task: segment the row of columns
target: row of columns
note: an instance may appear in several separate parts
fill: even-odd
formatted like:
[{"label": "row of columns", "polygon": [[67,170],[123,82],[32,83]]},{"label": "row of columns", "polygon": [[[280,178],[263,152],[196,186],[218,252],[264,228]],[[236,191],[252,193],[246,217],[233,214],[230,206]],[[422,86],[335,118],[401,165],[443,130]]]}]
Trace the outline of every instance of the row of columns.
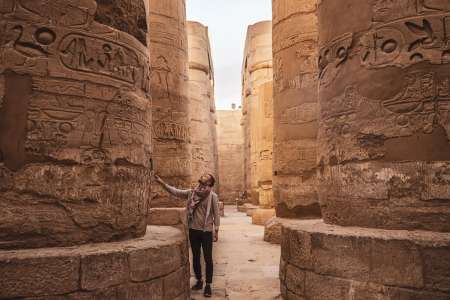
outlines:
[{"label": "row of columns", "polygon": [[274,117],[273,190],[277,216],[282,225],[281,234],[282,258],[280,268],[281,293],[285,299],[448,299],[450,290],[448,269],[450,258],[450,182],[447,178],[450,173],[449,63],[448,24],[450,5],[447,1],[393,1],[329,0],[315,1],[273,0]]}]

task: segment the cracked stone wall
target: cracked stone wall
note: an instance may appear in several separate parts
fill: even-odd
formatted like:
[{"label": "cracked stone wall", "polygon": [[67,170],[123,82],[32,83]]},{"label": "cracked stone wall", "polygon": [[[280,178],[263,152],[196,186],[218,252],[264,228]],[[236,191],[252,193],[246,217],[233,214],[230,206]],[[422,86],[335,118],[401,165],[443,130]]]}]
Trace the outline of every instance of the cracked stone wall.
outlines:
[{"label": "cracked stone wall", "polygon": [[[165,181],[172,185],[182,188],[190,187],[192,173],[191,168],[191,149],[189,127],[190,120],[189,113],[188,84],[188,51],[186,21],[186,6],[184,0],[152,0],[147,3],[149,10],[149,35],[148,40],[151,56],[152,72],[151,81],[153,104],[153,162],[155,170]],[[150,205],[154,207],[171,207],[184,206],[183,202],[167,194],[156,182],[153,186],[153,193]]]},{"label": "cracked stone wall", "polygon": [[95,22],[96,2],[87,0],[71,1],[69,6],[65,1],[10,1],[1,2],[0,9],[0,196],[0,218],[2,222],[0,237],[0,248],[29,248],[67,245],[116,240],[141,236],[145,233],[147,203],[150,191],[149,161],[151,157],[151,110],[149,78],[150,72],[147,49],[133,37]]},{"label": "cracked stone wall", "polygon": [[253,204],[261,205],[265,207],[273,207],[272,190],[272,132],[273,128],[272,91],[272,24],[269,20],[255,24],[248,27],[242,72],[242,89],[244,140],[245,144],[244,154],[245,176],[245,188],[248,196]]},{"label": "cracked stone wall", "polygon": [[317,55],[318,23],[316,13],[316,0],[299,1],[295,0],[272,0],[273,16],[273,41],[274,75],[274,175],[273,181],[274,197],[277,216],[284,218],[294,218],[320,216],[320,211],[316,188],[317,152],[318,108],[318,97],[317,90],[318,78]]},{"label": "cracked stone wall", "polygon": [[218,125],[217,129],[219,145],[218,143],[219,168],[220,186],[219,192],[221,199],[225,204],[235,204],[240,192],[244,191],[244,144],[243,129],[240,123],[242,114],[241,110],[217,110],[218,121]]},{"label": "cracked stone wall", "polygon": [[208,28],[200,23],[189,21],[187,26],[188,30],[189,52],[189,90],[190,112],[191,116],[190,129],[192,145],[192,181],[195,185],[200,176],[207,173],[211,174],[217,178],[217,158],[217,143],[214,86],[214,71],[210,46]]}]

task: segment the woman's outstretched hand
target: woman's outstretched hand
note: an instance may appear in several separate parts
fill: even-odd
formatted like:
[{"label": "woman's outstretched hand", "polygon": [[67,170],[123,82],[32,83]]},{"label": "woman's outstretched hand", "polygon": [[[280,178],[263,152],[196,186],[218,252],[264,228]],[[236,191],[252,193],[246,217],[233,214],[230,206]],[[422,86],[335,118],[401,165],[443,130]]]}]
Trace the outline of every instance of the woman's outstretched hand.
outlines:
[{"label": "woman's outstretched hand", "polygon": [[154,177],[155,181],[162,185],[164,185],[165,184],[163,180],[157,175],[155,173]]}]

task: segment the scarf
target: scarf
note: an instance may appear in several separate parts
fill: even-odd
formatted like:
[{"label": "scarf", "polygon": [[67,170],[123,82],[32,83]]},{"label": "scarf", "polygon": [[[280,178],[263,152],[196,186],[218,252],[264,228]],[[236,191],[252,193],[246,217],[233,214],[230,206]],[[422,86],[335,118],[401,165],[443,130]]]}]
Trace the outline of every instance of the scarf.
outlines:
[{"label": "scarf", "polygon": [[189,218],[192,219],[193,217],[194,212],[198,205],[210,195],[211,191],[211,186],[206,186],[200,185],[193,191],[188,203],[188,210]]}]

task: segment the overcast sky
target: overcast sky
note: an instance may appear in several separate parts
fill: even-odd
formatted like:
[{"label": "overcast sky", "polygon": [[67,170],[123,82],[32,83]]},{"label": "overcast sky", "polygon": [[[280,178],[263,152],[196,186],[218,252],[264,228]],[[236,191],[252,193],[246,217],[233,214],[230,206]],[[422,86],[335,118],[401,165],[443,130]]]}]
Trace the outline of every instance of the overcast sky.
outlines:
[{"label": "overcast sky", "polygon": [[271,20],[271,0],[187,0],[187,19],[200,22],[204,25],[209,27],[209,31],[213,55],[215,74],[216,87],[215,92],[217,109],[230,109],[233,102],[239,106],[241,102],[241,69],[247,26],[263,20]]}]

